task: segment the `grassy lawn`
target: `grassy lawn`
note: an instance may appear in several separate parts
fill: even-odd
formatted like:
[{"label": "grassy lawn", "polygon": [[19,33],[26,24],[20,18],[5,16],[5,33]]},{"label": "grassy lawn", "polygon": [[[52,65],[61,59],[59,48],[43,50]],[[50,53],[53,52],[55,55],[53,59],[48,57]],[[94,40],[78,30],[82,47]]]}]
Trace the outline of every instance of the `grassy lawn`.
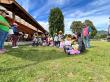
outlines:
[{"label": "grassy lawn", "polygon": [[18,49],[12,49],[8,47],[9,51],[9,52],[3,55],[0,55],[0,82],[110,82],[110,43],[106,42],[101,42],[95,41],[93,42],[92,43],[92,47],[89,49],[84,53],[80,55],[74,56],[68,56],[61,50],[54,47],[38,47],[20,46],[20,48]]}]

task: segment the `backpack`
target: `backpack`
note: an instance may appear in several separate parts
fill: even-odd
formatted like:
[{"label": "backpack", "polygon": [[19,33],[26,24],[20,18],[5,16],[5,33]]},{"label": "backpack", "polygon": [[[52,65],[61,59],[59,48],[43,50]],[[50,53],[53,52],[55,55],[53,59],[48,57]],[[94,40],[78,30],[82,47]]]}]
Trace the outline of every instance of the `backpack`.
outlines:
[{"label": "backpack", "polygon": [[17,29],[16,25],[12,25],[13,33],[16,35],[20,34],[19,33],[18,29]]}]

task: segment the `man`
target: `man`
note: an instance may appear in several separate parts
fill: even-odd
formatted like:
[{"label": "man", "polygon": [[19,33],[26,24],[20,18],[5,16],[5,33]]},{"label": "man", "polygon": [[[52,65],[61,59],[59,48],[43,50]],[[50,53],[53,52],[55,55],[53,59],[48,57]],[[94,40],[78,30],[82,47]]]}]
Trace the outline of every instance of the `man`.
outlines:
[{"label": "man", "polygon": [[8,22],[5,18],[8,13],[7,12],[5,8],[1,6],[0,7],[0,54],[5,53],[6,49],[4,49],[4,43],[9,31],[9,28],[10,26]]}]

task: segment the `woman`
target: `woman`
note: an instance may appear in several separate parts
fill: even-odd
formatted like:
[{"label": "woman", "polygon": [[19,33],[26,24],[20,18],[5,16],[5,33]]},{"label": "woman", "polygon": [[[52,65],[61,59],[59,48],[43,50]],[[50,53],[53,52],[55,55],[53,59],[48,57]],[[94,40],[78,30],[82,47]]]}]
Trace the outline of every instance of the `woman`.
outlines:
[{"label": "woman", "polygon": [[83,31],[83,41],[85,45],[85,48],[89,48],[90,47],[89,44],[89,29],[87,25],[85,25]]},{"label": "woman", "polygon": [[0,54],[7,52],[6,51],[6,49],[4,49],[4,43],[9,31],[9,28],[10,26],[8,22],[5,18],[8,13],[7,13],[5,8],[1,6],[0,7]]}]

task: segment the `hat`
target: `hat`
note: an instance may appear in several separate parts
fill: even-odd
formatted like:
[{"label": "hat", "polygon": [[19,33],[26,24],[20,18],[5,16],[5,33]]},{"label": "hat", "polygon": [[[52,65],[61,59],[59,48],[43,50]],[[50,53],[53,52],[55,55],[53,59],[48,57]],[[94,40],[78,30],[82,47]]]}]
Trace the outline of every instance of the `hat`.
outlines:
[{"label": "hat", "polygon": [[2,11],[6,13],[8,15],[7,9],[2,6],[0,6],[0,11]]},{"label": "hat", "polygon": [[62,33],[62,31],[59,31],[59,33]]}]

